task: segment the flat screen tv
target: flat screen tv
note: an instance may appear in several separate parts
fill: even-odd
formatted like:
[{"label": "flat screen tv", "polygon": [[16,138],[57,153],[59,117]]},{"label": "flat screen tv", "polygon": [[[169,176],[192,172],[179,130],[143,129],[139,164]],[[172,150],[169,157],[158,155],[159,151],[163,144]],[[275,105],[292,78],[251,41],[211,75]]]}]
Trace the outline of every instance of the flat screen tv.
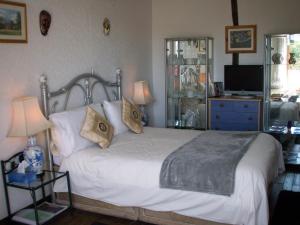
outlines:
[{"label": "flat screen tv", "polygon": [[225,94],[246,95],[263,95],[264,81],[264,70],[263,65],[224,65],[224,86]]}]

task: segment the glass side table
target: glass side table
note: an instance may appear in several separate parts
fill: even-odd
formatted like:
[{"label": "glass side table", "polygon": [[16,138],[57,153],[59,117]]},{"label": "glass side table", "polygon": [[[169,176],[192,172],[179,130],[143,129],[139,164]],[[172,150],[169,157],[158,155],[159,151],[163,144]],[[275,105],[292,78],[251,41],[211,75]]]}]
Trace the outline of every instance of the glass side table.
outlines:
[{"label": "glass side table", "polygon": [[285,166],[287,171],[296,172],[300,172],[300,127],[298,126],[293,126],[289,129],[285,126],[273,126],[266,130],[265,132],[275,137],[282,145],[283,153],[285,164]]},{"label": "glass side table", "polygon": [[[59,172],[55,171],[43,170],[42,174],[38,175],[34,181],[28,182],[12,182],[9,178],[16,170],[19,164],[23,159],[23,153],[21,152],[16,154],[7,160],[1,160],[1,165],[3,181],[4,185],[5,197],[8,215],[10,220],[15,220],[27,224],[35,224],[39,225],[44,223],[50,220],[55,216],[68,209],[72,208],[71,188],[70,183],[69,172]],[[60,205],[53,203],[47,203],[46,200],[50,198],[46,194],[46,189],[47,185],[51,185],[51,190],[56,181],[61,179],[66,179],[68,188],[68,195],[69,205]],[[32,198],[31,212],[29,209],[31,208],[26,207],[15,213],[11,212],[9,193],[9,188],[21,189],[29,191]],[[42,198],[38,200],[37,197],[37,192],[41,192]],[[25,220],[21,221],[23,216],[30,219],[27,222],[25,218]]]}]

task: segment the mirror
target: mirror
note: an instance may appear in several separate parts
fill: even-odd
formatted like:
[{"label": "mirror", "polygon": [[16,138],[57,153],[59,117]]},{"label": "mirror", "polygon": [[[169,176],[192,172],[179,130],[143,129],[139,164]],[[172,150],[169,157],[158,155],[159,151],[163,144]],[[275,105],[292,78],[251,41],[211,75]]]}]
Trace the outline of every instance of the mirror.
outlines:
[{"label": "mirror", "polygon": [[265,44],[266,42],[265,65],[265,114],[264,123],[265,130],[282,131],[288,126],[299,127],[299,133],[300,131],[299,111],[300,107],[300,34],[278,34],[274,35],[266,35]]}]

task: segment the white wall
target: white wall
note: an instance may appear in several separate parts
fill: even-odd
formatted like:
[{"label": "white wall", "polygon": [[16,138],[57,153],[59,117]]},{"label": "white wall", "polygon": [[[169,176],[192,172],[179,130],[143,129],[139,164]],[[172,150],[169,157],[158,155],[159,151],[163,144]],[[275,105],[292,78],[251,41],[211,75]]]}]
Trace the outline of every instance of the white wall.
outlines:
[{"label": "white wall", "polygon": [[[161,127],[165,126],[165,96],[164,39],[172,37],[186,37],[209,36],[214,38],[214,71],[215,81],[223,81],[223,68],[225,64],[232,64],[232,54],[225,54],[225,48],[224,44],[225,34],[225,25],[232,25],[231,8],[231,0],[152,0],[152,52],[153,74],[153,90],[155,101],[152,106],[153,116],[153,125]],[[264,34],[271,33],[300,32],[299,24],[300,18],[299,8],[300,4],[300,0],[251,0],[238,0],[239,24],[243,25],[252,24],[257,24],[257,53],[253,54],[240,54],[240,64],[263,64],[264,50],[263,46],[264,38]]]},{"label": "white wall", "polygon": [[[9,128],[11,116],[11,100],[15,97],[26,95],[40,96],[39,83],[39,77],[42,73],[47,75],[50,87],[57,88],[65,83],[78,74],[91,71],[92,66],[95,72],[110,80],[115,80],[115,68],[120,67],[123,73],[124,95],[131,97],[133,81],[152,76],[151,51],[151,1],[147,0],[44,0],[37,1],[19,0],[27,4],[28,28],[28,44],[0,44],[0,135],[0,159],[5,159],[22,149],[25,144],[26,138],[6,138],[7,132]],[[39,24],[39,12],[44,9],[49,11],[52,16],[52,23],[47,37],[40,35]],[[18,193],[12,195],[13,208],[19,208],[29,201],[29,195],[25,197]],[[0,219],[6,216],[6,210],[2,180],[0,178]],[[111,20],[111,34],[107,36],[102,35],[102,23],[105,16]]]}]

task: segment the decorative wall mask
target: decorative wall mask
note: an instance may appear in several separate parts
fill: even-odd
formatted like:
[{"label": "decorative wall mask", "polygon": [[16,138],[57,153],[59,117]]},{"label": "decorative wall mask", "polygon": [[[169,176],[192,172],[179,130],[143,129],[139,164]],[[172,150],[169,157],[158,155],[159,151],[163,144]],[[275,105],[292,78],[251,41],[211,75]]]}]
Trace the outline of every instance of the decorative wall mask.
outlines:
[{"label": "decorative wall mask", "polygon": [[45,36],[48,34],[48,31],[50,27],[51,23],[51,16],[48,11],[42,10],[40,13],[40,26],[41,34]]},{"label": "decorative wall mask", "polygon": [[110,23],[109,19],[107,18],[105,18],[103,22],[103,31],[104,35],[107,35],[105,36],[109,35],[111,26]]}]

